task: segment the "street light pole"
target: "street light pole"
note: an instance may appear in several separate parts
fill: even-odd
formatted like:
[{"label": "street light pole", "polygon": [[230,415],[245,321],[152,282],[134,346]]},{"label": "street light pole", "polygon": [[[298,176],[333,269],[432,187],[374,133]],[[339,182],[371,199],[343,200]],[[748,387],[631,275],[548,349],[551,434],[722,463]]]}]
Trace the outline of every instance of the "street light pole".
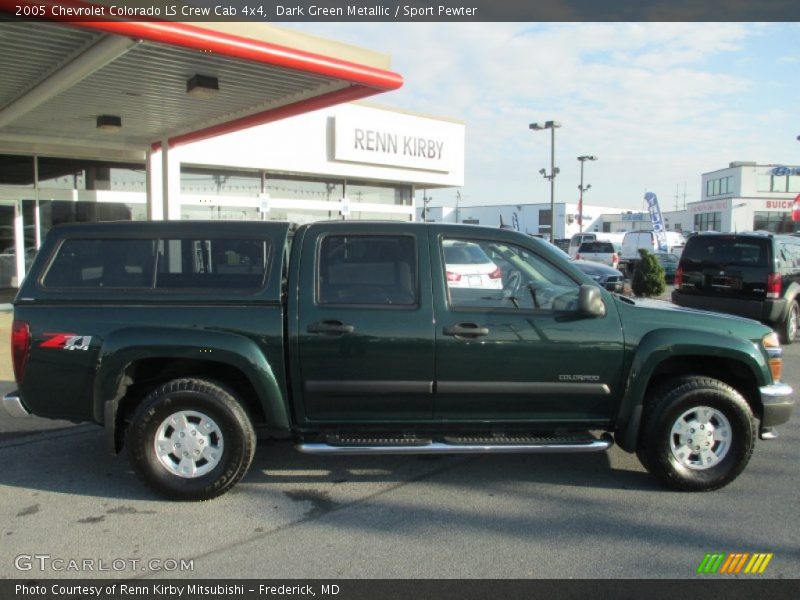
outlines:
[{"label": "street light pole", "polygon": [[551,167],[549,176],[545,170],[541,168],[540,173],[545,178],[550,180],[550,216],[551,220],[550,229],[550,241],[554,244],[555,234],[555,219],[554,202],[555,176],[559,173],[559,169],[555,165],[555,129],[561,126],[560,122],[554,121],[547,121],[544,123],[531,123],[529,126],[530,129],[536,131],[550,129],[551,133]]},{"label": "street light pole", "polygon": [[583,194],[591,188],[591,184],[587,184],[584,188],[584,164],[586,160],[596,161],[598,157],[590,155],[577,156],[577,160],[580,161],[580,181],[579,190],[580,192],[578,208],[578,214],[579,232],[582,233],[583,227]]}]

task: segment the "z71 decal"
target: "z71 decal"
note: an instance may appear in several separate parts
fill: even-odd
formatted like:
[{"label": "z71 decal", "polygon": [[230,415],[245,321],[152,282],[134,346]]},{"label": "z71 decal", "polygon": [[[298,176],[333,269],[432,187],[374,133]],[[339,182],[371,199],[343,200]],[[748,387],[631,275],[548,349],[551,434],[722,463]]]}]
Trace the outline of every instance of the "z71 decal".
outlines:
[{"label": "z71 decal", "polygon": [[48,338],[40,344],[40,348],[52,348],[68,350],[81,350],[85,351],[89,349],[92,337],[93,336],[78,335],[71,333],[45,333],[44,336]]}]

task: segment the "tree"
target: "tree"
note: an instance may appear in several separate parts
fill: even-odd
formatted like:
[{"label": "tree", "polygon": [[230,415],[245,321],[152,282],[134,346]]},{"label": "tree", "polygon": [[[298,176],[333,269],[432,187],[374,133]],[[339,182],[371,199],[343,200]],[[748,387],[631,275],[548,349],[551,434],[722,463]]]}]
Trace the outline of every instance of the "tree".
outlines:
[{"label": "tree", "polygon": [[643,248],[638,250],[640,257],[635,268],[631,285],[634,295],[638,297],[648,297],[661,295],[666,290],[665,274],[664,269],[657,259],[655,255]]}]

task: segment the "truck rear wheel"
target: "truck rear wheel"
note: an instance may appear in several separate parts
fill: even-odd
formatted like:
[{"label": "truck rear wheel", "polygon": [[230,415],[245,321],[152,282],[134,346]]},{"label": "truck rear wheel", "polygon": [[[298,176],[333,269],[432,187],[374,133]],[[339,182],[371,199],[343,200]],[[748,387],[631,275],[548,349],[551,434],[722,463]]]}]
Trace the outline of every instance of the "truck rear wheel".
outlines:
[{"label": "truck rear wheel", "polygon": [[156,492],[172,499],[192,501],[208,500],[224,493],[234,486],[248,470],[255,452],[256,439],[252,424],[244,409],[232,393],[216,383],[201,379],[185,378],[170,381],[153,390],[137,408],[127,433],[126,443],[130,462],[141,479]]},{"label": "truck rear wheel", "polygon": [[752,413],[744,398],[733,388],[722,382],[708,377],[690,376],[672,379],[660,388],[645,407],[637,454],[644,467],[668,486],[681,491],[708,491],[718,489],[733,481],[747,465],[753,452],[756,428]]}]

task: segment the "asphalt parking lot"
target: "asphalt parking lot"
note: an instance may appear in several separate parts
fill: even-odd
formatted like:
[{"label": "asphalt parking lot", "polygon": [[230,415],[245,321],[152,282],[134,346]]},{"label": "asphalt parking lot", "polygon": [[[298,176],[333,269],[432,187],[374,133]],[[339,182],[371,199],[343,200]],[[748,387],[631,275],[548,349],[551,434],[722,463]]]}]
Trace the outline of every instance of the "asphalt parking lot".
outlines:
[{"label": "asphalt parking lot", "polygon": [[[800,527],[796,526],[800,501],[800,428],[798,416],[780,429],[780,440],[759,443],[749,467],[733,484],[714,493],[694,494],[665,491],[642,469],[635,457],[616,449],[601,454],[438,457],[314,457],[298,454],[289,445],[260,444],[251,473],[231,493],[208,503],[168,503],[153,496],[136,479],[124,458],[108,455],[100,428],[38,419],[14,420],[0,414],[0,578],[88,577],[141,577],[388,578],[691,578],[706,552],[769,552],[775,555],[762,577],[800,578]],[[785,348],[785,379],[796,389],[800,388],[800,343]],[[6,344],[0,348],[0,387],[4,393],[13,387]],[[50,560],[93,560],[94,571],[59,571]],[[8,339],[8,314],[0,316],[0,339]],[[48,554],[48,568],[40,569],[41,559],[29,558]],[[182,570],[172,570],[181,559],[192,562]]]}]

